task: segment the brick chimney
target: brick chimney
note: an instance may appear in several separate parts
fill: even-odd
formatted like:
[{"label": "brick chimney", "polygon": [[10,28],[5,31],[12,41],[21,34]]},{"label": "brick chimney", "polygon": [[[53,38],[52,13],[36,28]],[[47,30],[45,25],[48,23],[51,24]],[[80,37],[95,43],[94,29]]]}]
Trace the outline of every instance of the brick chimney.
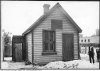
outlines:
[{"label": "brick chimney", "polygon": [[49,10],[50,5],[48,4],[44,4],[43,6],[44,10],[44,14],[46,14]]}]

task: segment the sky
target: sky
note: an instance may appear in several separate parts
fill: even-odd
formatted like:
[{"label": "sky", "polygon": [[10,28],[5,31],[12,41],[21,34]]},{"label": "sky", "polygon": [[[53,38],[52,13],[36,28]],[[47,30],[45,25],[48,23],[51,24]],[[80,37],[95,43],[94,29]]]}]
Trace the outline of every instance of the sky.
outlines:
[{"label": "sky", "polygon": [[46,4],[50,4],[50,9],[57,3],[59,2],[60,4],[64,9],[71,17],[77,24],[82,30],[83,37],[84,36],[90,36],[94,34],[95,34],[97,28],[98,30],[99,26],[99,1],[1,1],[1,24],[2,30],[6,30],[4,31],[12,33],[12,35],[20,35],[28,28],[42,15],[43,15],[44,11],[43,13],[43,5]]}]

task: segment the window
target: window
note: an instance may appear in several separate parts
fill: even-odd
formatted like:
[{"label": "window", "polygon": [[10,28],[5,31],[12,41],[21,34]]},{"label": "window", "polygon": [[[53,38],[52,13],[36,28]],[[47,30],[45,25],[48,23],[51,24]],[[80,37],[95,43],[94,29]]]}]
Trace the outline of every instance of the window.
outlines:
[{"label": "window", "polygon": [[90,39],[88,39],[88,42],[90,42]]},{"label": "window", "polygon": [[86,43],[86,38],[85,41]]},{"label": "window", "polygon": [[62,20],[60,20],[52,19],[51,22],[51,29],[53,30],[58,29],[62,29]]},{"label": "window", "polygon": [[83,42],[83,40],[80,41]]},{"label": "window", "polygon": [[45,52],[45,54],[49,53],[49,54],[56,51],[55,48],[55,31],[47,30],[43,30],[43,55]]}]

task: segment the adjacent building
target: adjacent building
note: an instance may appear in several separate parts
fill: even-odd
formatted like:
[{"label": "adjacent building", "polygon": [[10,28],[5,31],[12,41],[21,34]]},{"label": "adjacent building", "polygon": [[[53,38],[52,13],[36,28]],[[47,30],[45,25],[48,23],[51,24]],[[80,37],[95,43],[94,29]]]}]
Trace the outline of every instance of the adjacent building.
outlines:
[{"label": "adjacent building", "polygon": [[80,44],[81,53],[87,53],[89,48],[87,47],[92,46],[96,48],[99,48],[100,47],[100,43],[99,39],[100,41],[99,30],[98,28],[96,31],[96,34],[89,37],[80,37],[80,42],[79,40]]}]

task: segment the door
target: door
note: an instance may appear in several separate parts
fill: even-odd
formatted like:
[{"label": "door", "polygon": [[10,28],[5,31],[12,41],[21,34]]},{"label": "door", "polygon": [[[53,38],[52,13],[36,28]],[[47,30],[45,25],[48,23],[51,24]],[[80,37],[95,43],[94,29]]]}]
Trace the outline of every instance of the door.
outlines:
[{"label": "door", "polygon": [[25,55],[21,52],[23,51],[22,47],[23,49],[25,44],[22,43],[24,43],[23,36],[13,36],[12,39],[12,60],[18,62],[23,61],[22,57],[23,58],[22,56]]},{"label": "door", "polygon": [[22,60],[22,43],[16,43],[15,46],[15,58],[17,62],[23,61]]},{"label": "door", "polygon": [[63,37],[63,46],[62,50],[64,51],[62,51],[63,57],[63,61],[68,61],[73,60],[74,56],[74,49],[73,45],[74,43],[73,38],[73,34],[63,34],[62,39]]}]

